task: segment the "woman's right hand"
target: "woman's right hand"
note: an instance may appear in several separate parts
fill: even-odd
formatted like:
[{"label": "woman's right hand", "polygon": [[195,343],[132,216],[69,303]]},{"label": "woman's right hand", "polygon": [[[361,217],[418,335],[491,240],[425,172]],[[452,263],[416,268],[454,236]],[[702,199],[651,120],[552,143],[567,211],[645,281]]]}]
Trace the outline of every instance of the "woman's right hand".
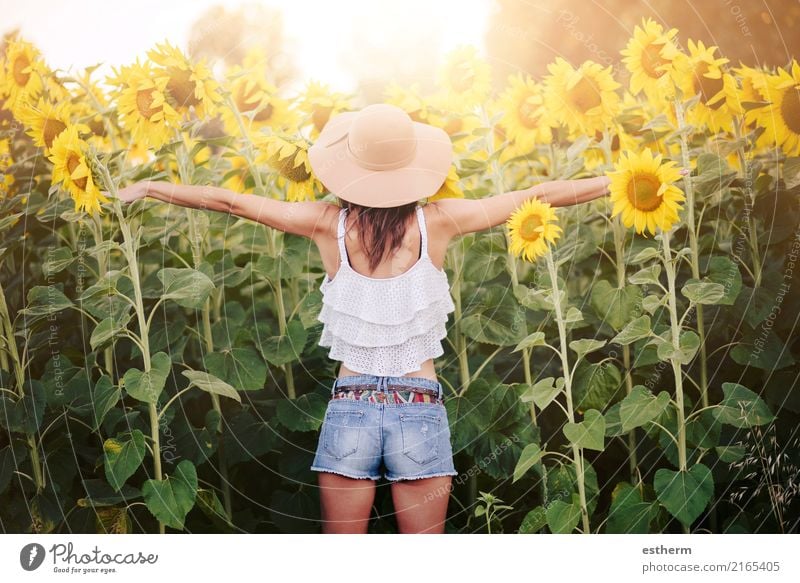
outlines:
[{"label": "woman's right hand", "polygon": [[[148,192],[148,181],[139,181],[118,190],[118,198],[123,202],[128,204],[147,196]],[[108,192],[103,191],[102,194],[109,197]]]}]

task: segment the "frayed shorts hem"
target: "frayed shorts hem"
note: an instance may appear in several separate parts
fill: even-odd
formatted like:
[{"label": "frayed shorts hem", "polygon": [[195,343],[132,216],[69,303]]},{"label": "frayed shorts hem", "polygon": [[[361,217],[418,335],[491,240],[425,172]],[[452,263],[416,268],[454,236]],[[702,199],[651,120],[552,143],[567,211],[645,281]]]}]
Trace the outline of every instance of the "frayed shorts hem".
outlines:
[{"label": "frayed shorts hem", "polygon": [[410,480],[420,479],[433,477],[450,476],[457,476],[459,472],[455,471],[446,471],[442,472],[430,473],[421,475],[393,477],[385,476],[387,480],[391,481]]},{"label": "frayed shorts hem", "polygon": [[323,468],[315,466],[311,466],[310,469],[313,471],[319,471],[337,474],[342,476],[351,478],[356,479],[367,479],[378,480],[382,476],[358,475],[352,474],[326,468]]}]

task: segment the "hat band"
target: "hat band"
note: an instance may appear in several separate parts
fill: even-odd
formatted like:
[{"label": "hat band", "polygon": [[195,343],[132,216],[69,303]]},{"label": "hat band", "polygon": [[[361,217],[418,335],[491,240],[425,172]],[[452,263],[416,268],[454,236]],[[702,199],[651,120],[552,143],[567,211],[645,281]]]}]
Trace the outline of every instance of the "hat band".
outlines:
[{"label": "hat band", "polygon": [[416,141],[413,142],[413,147],[409,154],[402,159],[383,163],[369,162],[358,157],[353,151],[350,146],[349,140],[346,140],[346,153],[356,164],[370,170],[386,170],[395,169],[407,165],[414,157],[416,155],[417,145]]}]

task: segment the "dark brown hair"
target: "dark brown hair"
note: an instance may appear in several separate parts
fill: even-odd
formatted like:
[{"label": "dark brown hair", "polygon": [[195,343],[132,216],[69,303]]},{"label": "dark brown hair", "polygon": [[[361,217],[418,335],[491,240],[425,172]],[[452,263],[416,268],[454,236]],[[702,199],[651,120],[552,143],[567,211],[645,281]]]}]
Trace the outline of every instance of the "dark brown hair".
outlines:
[{"label": "dark brown hair", "polygon": [[341,207],[348,209],[348,214],[353,214],[356,218],[357,230],[361,237],[362,245],[368,258],[369,270],[374,271],[384,257],[401,246],[409,219],[415,212],[417,201],[394,207],[380,208],[360,205],[337,197]]}]

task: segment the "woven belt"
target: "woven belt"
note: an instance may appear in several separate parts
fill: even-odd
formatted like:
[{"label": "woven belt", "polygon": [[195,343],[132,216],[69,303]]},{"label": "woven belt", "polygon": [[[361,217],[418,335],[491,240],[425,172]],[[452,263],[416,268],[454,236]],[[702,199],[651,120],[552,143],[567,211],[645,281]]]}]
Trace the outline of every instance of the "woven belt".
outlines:
[{"label": "woven belt", "polygon": [[[389,383],[387,389],[397,389],[408,390],[428,394],[435,396],[439,396],[439,391],[436,389],[425,387],[401,384],[399,383]],[[365,384],[337,385],[334,390],[335,392],[339,392],[357,389],[372,389],[377,388],[377,384],[375,383]]]}]

